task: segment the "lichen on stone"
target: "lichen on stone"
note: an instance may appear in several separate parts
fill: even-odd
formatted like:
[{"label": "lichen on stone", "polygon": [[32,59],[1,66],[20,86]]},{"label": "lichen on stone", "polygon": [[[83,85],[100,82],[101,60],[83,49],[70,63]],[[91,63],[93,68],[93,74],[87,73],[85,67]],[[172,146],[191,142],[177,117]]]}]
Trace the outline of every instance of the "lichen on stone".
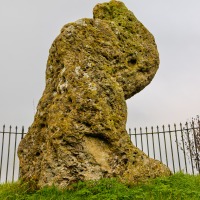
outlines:
[{"label": "lichen on stone", "polygon": [[125,100],[131,97],[140,91],[151,82],[158,68],[159,58],[154,38],[150,32],[138,21],[132,12],[128,10],[122,2],[112,0],[110,2],[96,5],[93,11],[94,15],[93,19],[84,18],[64,26],[50,48],[46,71],[46,87],[38,105],[34,121],[25,137],[20,143],[18,153],[20,164],[20,178],[26,182],[33,181],[39,189],[47,185],[54,185],[62,188],[80,180],[95,180],[107,177],[117,177],[123,181],[135,183],[159,176],[166,176],[171,174],[170,170],[163,164],[150,158],[136,147],[132,143],[126,131],[127,109]]}]

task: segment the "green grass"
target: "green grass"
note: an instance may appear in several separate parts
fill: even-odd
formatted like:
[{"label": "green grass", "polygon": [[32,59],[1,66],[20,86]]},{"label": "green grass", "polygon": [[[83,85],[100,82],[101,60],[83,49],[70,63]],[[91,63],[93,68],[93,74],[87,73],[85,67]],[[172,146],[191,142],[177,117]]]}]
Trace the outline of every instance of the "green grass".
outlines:
[{"label": "green grass", "polygon": [[135,186],[127,186],[121,183],[114,179],[103,179],[99,181],[94,182],[90,181],[86,182],[80,182],[74,185],[71,190],[59,190],[54,187],[42,188],[44,189],[34,192],[30,192],[26,184],[22,185],[18,182],[10,184],[4,184],[0,185],[0,200],[42,200],[46,199],[51,200],[132,200],[136,199],[141,200],[164,200],[168,199],[179,200],[200,200],[200,176],[185,175],[181,173],[178,173],[170,177],[160,178],[148,181],[148,183]]}]

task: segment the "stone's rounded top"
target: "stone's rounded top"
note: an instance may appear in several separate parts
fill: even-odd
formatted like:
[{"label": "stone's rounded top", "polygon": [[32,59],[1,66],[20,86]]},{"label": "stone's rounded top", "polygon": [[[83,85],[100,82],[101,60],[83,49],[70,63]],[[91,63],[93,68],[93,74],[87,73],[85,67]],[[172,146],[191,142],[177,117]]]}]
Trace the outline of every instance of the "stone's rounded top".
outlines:
[{"label": "stone's rounded top", "polygon": [[154,76],[159,66],[159,56],[153,35],[145,28],[143,24],[139,22],[132,12],[127,9],[123,2],[113,0],[109,2],[96,5],[93,11],[93,15],[94,19],[100,19],[107,22],[110,26],[120,44],[120,48],[121,54],[114,59],[115,65],[114,69],[115,73],[113,75],[121,85],[124,91],[125,98],[127,99],[131,97],[135,94],[139,92],[150,83]]},{"label": "stone's rounded top", "polygon": [[130,12],[127,8],[123,2],[114,0],[109,1],[111,2],[102,3],[98,4],[94,7],[93,12],[94,18],[98,18],[110,20],[114,18],[118,15],[118,16],[121,15],[124,17],[126,17],[126,14]]}]

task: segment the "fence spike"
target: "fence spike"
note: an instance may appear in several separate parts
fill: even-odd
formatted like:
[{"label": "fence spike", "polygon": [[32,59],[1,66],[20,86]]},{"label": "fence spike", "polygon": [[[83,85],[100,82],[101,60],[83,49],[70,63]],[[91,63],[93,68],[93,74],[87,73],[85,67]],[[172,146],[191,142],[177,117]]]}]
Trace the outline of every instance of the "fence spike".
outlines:
[{"label": "fence spike", "polygon": [[176,124],[174,122],[174,127],[176,130]]},{"label": "fence spike", "polygon": [[194,128],[195,126],[194,121],[192,121],[191,128]]},{"label": "fence spike", "polygon": [[131,128],[129,128],[129,134],[131,140],[132,133],[131,132]]}]

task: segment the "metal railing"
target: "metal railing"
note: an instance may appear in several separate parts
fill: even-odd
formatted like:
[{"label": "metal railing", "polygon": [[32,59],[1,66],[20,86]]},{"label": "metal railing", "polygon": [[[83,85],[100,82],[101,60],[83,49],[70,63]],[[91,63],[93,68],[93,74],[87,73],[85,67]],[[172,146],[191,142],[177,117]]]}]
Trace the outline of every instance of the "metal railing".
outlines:
[{"label": "metal railing", "polygon": [[19,174],[19,162],[17,154],[17,150],[19,143],[24,136],[25,135],[24,128],[23,126],[19,132],[18,127],[15,127],[13,132],[11,126],[6,130],[5,124],[2,131],[0,131],[0,183],[7,182],[13,182],[17,180],[18,180]]},{"label": "metal railing", "polygon": [[[166,129],[166,126],[162,126],[161,130],[157,126],[155,130],[152,126],[149,131],[147,127],[143,130],[141,127],[138,131],[136,128],[133,131],[129,128],[129,134],[134,145],[146,153],[151,158],[159,160],[168,166],[174,173],[180,171],[191,174],[200,174],[200,122],[198,118],[198,121],[190,123],[191,124],[186,123],[183,127],[181,123],[178,128],[174,123],[173,129],[169,124]],[[8,182],[12,182],[18,180],[19,176],[19,162],[17,154],[17,149],[20,141],[25,136],[24,127],[22,127],[20,131],[17,126],[13,132],[11,125],[7,131],[5,126],[3,126],[3,130],[0,133],[0,183]]]},{"label": "metal railing", "polygon": [[181,123],[178,129],[176,124],[174,124],[173,128],[168,124],[167,128],[163,125],[160,131],[158,125],[155,130],[152,126],[149,131],[146,127],[144,131],[140,127],[139,131],[135,128],[133,132],[129,128],[129,134],[134,145],[146,153],[150,157],[154,159],[159,160],[163,163],[167,165],[174,173],[176,172],[183,171],[184,173],[195,174],[200,174],[200,123],[199,118],[196,122],[196,124],[193,120],[190,124],[186,123],[184,127]]}]

